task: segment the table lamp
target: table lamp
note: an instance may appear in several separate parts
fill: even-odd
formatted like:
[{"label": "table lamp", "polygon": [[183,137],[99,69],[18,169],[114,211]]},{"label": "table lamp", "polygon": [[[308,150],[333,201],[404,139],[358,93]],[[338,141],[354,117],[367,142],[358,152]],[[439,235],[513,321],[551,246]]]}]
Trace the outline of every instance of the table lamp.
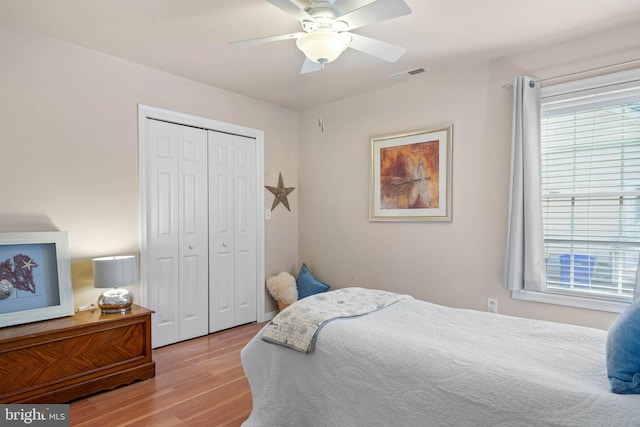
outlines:
[{"label": "table lamp", "polygon": [[123,313],[131,309],[133,302],[133,294],[126,289],[119,288],[136,283],[137,277],[137,267],[136,256],[131,255],[127,256],[114,256],[94,258],[93,261],[94,288],[111,288],[101,294],[98,300],[98,305],[104,314],[117,313]]}]

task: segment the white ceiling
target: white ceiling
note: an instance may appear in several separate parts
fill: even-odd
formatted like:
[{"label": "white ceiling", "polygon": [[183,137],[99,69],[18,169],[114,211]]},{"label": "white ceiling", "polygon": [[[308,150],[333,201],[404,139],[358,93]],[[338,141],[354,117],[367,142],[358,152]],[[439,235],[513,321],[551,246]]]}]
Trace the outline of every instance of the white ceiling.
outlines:
[{"label": "white ceiling", "polygon": [[[264,0],[0,0],[0,21],[150,67],[289,108],[302,109],[397,84],[389,75],[421,67],[432,70],[494,58],[605,30],[617,26],[640,21],[640,0],[405,0],[413,14],[353,30],[359,34],[407,47],[407,53],[394,64],[349,49],[322,72],[300,75],[304,57],[292,40],[250,45],[228,45],[232,41],[297,32],[301,30],[296,20]],[[371,0],[336,0],[346,9],[371,2]]]}]

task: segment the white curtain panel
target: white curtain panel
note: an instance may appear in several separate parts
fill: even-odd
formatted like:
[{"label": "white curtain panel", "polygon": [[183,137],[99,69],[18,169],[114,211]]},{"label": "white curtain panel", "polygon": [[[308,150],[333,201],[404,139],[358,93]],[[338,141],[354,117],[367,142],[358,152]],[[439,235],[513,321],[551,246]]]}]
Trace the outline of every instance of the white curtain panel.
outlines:
[{"label": "white curtain panel", "polygon": [[544,288],[546,273],[544,254],[540,177],[540,84],[529,77],[519,77],[515,79],[514,90],[513,128],[509,218],[504,277],[504,287],[509,290],[525,290],[540,291]]}]

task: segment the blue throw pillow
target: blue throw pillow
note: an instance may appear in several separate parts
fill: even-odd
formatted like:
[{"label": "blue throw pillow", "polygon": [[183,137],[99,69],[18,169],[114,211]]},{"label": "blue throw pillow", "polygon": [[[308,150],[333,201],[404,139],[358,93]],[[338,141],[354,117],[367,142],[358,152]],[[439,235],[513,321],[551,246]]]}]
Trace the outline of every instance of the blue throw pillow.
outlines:
[{"label": "blue throw pillow", "polygon": [[299,300],[308,296],[327,291],[330,289],[330,286],[326,284],[315,279],[309,270],[305,263],[303,263],[296,281],[298,293],[298,298]]},{"label": "blue throw pillow", "polygon": [[622,313],[614,322],[608,331],[606,351],[607,370],[612,392],[620,394],[640,394],[640,300],[637,300]]}]

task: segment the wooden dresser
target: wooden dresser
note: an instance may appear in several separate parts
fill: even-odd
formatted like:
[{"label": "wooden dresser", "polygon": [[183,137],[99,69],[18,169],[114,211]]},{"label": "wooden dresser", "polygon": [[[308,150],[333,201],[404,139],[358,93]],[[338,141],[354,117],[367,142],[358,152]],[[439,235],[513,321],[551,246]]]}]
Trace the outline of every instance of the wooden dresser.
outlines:
[{"label": "wooden dresser", "polygon": [[100,310],[80,312],[68,317],[15,326],[0,328],[0,403],[37,403],[50,404],[67,402],[93,393],[155,376],[155,363],[152,359],[151,336],[151,310],[136,305],[125,314],[101,314]]}]

